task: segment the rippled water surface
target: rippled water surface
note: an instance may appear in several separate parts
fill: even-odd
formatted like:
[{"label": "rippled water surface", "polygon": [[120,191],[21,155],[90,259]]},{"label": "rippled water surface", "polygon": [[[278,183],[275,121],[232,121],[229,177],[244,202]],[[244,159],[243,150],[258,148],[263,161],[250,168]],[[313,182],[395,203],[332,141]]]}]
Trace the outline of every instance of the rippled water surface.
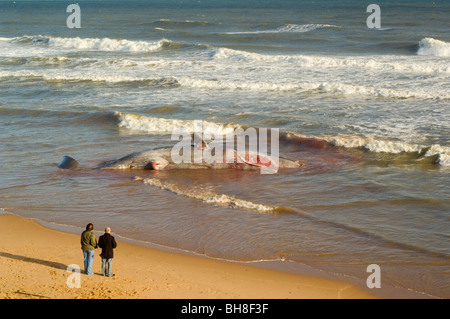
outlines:
[{"label": "rippled water surface", "polygon": [[[99,229],[107,225],[122,237],[203,254],[215,258],[240,261],[283,260],[290,270],[307,267],[346,278],[365,288],[368,264],[381,265],[383,288],[376,292],[385,296],[449,297],[449,174],[450,28],[447,16],[450,8],[445,1],[380,2],[383,23],[380,31],[366,28],[366,7],[359,2],[305,1],[210,1],[206,3],[189,1],[86,1],[80,2],[82,29],[68,29],[65,1],[0,1],[0,181],[0,207],[5,211],[49,222],[83,228],[90,221]],[[88,169],[133,152],[176,145],[170,134],[178,128],[192,128],[194,121],[201,121],[203,132],[216,134],[251,128],[279,128],[279,155],[302,164],[298,169],[280,169],[277,174],[260,174],[258,169],[109,170]],[[56,167],[66,154],[76,159],[86,170],[61,170]],[[395,295],[387,287],[401,289]]]}]

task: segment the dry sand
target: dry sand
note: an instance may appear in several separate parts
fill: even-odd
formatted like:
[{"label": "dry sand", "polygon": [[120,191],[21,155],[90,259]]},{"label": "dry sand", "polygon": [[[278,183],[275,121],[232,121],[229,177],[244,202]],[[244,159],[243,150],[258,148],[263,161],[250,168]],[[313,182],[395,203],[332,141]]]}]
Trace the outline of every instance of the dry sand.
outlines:
[{"label": "dry sand", "polygon": [[80,275],[80,288],[69,288],[67,284],[68,278],[74,278],[74,274],[67,271],[68,265],[77,264],[83,269],[83,257],[80,245],[80,235],[48,228],[33,220],[10,214],[1,214],[0,222],[0,299],[32,299],[36,298],[63,299],[214,299],[301,299],[375,298],[372,295],[345,282],[287,273],[234,263],[215,260],[207,258],[167,252],[119,241],[113,261],[113,270],[116,276],[110,278],[101,276],[101,260],[99,256],[100,251],[96,250],[94,260],[94,275]]}]

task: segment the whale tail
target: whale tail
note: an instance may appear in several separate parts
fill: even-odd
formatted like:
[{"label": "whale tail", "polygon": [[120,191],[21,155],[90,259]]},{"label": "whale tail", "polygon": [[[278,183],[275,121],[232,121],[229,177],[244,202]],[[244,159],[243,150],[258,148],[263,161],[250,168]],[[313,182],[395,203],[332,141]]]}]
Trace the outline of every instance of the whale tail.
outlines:
[{"label": "whale tail", "polygon": [[72,169],[79,168],[80,166],[80,164],[76,160],[69,156],[64,156],[63,160],[61,162],[58,166],[58,168],[63,169]]}]

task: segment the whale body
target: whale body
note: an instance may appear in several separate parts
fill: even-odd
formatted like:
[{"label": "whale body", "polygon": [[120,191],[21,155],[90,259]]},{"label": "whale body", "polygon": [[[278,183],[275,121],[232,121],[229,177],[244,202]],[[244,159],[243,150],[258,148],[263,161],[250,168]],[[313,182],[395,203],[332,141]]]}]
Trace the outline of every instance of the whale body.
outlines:
[{"label": "whale body", "polygon": [[[91,169],[110,169],[133,170],[158,170],[181,169],[224,169],[228,168],[243,169],[268,168],[272,166],[279,168],[297,168],[301,166],[300,162],[282,158],[273,158],[264,154],[260,154],[248,151],[240,152],[231,149],[231,155],[232,161],[229,161],[230,157],[230,150],[225,150],[221,161],[206,162],[203,158],[199,161],[195,156],[195,145],[191,153],[190,161],[177,162],[173,161],[172,148],[161,148],[132,153],[120,158],[102,163]],[[83,168],[78,161],[69,156],[65,156],[57,168],[64,169],[79,169]]]}]

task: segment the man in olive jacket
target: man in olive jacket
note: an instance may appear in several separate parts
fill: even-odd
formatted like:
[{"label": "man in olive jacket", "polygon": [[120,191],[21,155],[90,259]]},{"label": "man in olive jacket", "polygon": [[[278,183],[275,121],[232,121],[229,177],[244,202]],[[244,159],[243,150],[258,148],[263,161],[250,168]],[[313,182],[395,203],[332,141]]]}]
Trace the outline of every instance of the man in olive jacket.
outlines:
[{"label": "man in olive jacket", "polygon": [[92,267],[94,254],[95,249],[98,247],[95,235],[93,231],[94,226],[91,222],[86,226],[86,230],[82,232],[81,237],[81,247],[83,252],[84,258],[84,273],[88,275],[92,275],[93,273]]},{"label": "man in olive jacket", "polygon": [[[110,227],[106,227],[105,232],[105,234],[99,237],[99,241],[98,244],[101,249],[102,247],[102,251],[100,255],[102,259],[102,272],[103,276],[106,276],[111,277],[115,275],[112,272],[112,267],[113,249],[117,247],[117,244],[114,237],[110,235],[111,231]],[[108,273],[106,270],[106,264],[108,264]]]}]

